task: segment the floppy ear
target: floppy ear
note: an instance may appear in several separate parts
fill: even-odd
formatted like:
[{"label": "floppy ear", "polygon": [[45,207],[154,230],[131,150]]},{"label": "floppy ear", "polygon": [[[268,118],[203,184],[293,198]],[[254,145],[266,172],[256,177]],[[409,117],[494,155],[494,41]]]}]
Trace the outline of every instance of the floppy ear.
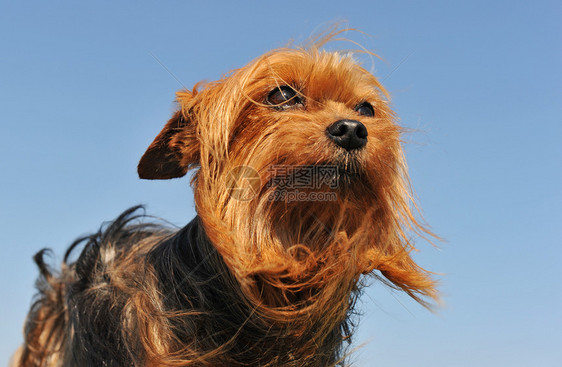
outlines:
[{"label": "floppy ear", "polygon": [[140,178],[145,179],[168,179],[181,177],[185,175],[187,171],[198,163],[199,157],[199,143],[195,133],[194,121],[188,121],[181,109],[175,113],[145,152],[138,165],[138,173]]}]

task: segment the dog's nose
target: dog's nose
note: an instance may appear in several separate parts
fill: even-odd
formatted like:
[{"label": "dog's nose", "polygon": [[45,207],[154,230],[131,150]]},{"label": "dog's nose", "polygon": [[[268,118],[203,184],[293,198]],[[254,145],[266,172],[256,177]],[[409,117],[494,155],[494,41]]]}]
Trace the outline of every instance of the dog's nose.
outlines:
[{"label": "dog's nose", "polygon": [[328,127],[326,131],[329,138],[333,140],[339,146],[347,150],[359,149],[365,146],[367,142],[367,136],[368,134],[365,125],[358,121],[345,119],[343,120],[339,120]]}]

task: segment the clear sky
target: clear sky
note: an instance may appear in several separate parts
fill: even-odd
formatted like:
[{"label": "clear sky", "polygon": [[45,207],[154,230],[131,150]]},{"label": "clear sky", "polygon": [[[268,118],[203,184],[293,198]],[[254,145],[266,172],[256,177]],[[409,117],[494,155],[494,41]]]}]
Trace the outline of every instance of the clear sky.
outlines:
[{"label": "clear sky", "polygon": [[[268,50],[285,44],[289,39],[302,40],[331,21],[342,20],[370,35],[347,35],[384,58],[375,62],[374,72],[392,93],[393,103],[403,125],[416,130],[404,137],[413,185],[426,218],[436,232],[447,240],[436,249],[422,242],[416,258],[424,267],[440,273],[444,305],[433,315],[406,297],[374,284],[365,293],[359,305],[363,315],[355,340],[360,347],[355,357],[358,366],[562,366],[562,216],[560,210],[562,202],[562,9],[559,1],[279,1],[168,1],[24,2],[0,1],[0,295],[0,359],[6,361],[21,340],[21,326],[30,303],[36,271],[30,257],[42,247],[52,247],[59,256],[76,236],[92,231],[127,207],[144,202],[149,212],[182,226],[195,215],[188,179],[154,182],[138,180],[136,173],[137,160],[173,111],[174,91],[203,79],[212,80]],[[180,81],[175,80],[151,55],[159,59]]]}]

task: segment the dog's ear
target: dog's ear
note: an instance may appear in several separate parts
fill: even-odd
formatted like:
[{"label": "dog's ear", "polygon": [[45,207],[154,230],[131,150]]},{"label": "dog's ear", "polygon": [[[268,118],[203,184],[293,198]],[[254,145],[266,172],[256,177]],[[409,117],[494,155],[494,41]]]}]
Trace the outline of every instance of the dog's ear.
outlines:
[{"label": "dog's ear", "polygon": [[138,173],[140,178],[145,179],[168,179],[181,177],[185,175],[187,171],[198,163],[199,159],[199,143],[195,133],[194,121],[189,121],[181,109],[175,113],[145,152],[138,165]]}]

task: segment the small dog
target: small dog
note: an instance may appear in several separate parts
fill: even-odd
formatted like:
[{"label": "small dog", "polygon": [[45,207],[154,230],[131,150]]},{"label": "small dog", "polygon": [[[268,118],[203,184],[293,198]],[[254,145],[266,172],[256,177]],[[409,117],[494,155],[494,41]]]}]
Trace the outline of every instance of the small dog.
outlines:
[{"label": "small dog", "polygon": [[[178,109],[139,161],[138,172],[142,179],[168,179],[181,177],[191,170],[197,217],[179,231],[145,220],[138,207],[130,209],[96,233],[72,243],[58,273],[45,264],[43,249],[34,258],[39,267],[38,294],[25,324],[25,342],[14,358],[14,366],[327,366],[345,365],[354,318],[352,310],[366,275],[373,275],[392,287],[402,290],[424,305],[437,297],[434,279],[411,259],[410,252],[414,249],[409,232],[433,236],[416,218],[400,141],[401,130],[387,102],[389,96],[377,79],[346,54],[323,51],[323,45],[339,33],[332,32],[306,46],[273,50],[216,82],[196,85],[192,91],[177,92]],[[80,246],[84,246],[76,261],[72,254]]]}]

